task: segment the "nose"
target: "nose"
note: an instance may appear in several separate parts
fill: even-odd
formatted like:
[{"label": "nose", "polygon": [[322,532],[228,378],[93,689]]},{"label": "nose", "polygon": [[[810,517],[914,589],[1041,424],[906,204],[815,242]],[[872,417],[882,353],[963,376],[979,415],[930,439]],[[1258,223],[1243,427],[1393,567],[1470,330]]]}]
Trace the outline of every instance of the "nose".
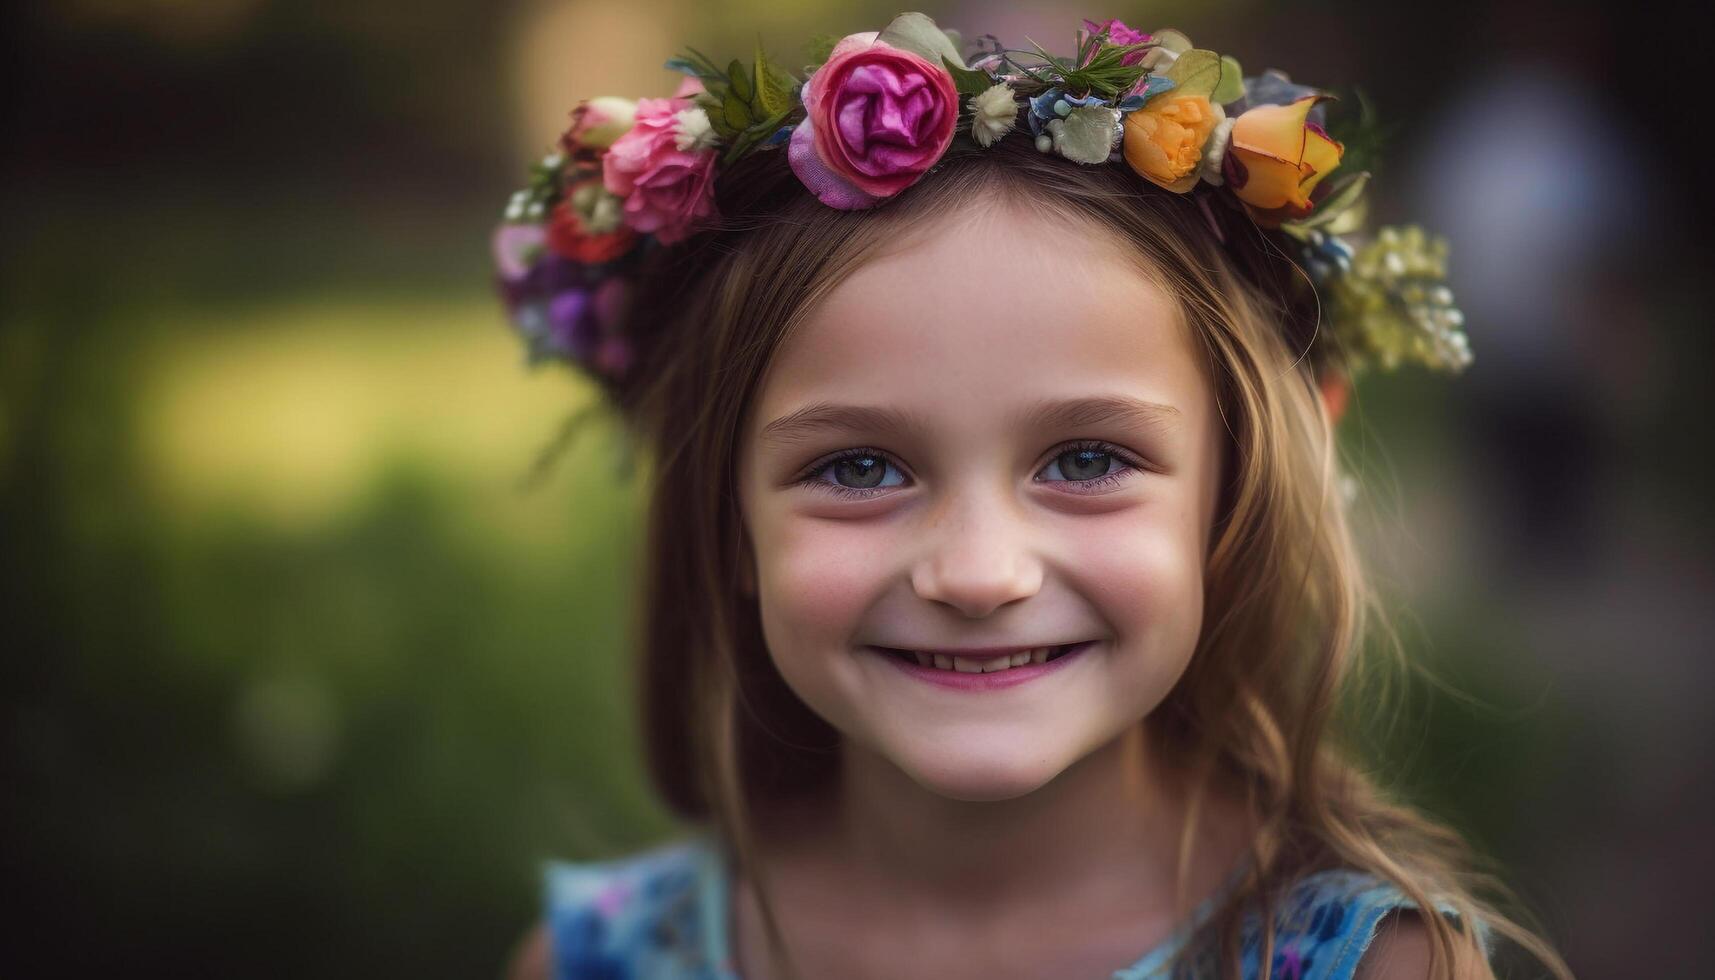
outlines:
[{"label": "nose", "polygon": [[911,578],[914,591],[922,598],[954,607],[970,618],[983,618],[1006,604],[1035,595],[1043,583],[1042,561],[1032,552],[1027,528],[1011,509],[998,501],[968,500],[939,514],[923,536],[924,551],[913,567]]}]

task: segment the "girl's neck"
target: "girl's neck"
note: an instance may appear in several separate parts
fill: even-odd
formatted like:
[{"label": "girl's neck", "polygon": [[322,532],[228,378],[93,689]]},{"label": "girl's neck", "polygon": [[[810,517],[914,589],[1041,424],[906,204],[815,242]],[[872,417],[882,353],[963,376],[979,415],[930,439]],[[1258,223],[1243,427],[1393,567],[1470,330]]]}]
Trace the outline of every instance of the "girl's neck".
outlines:
[{"label": "girl's neck", "polygon": [[1056,896],[1173,922],[1218,887],[1241,855],[1246,840],[1233,808],[1212,794],[1201,809],[1184,896],[1176,894],[1180,844],[1188,808],[1186,775],[1154,758],[1143,726],[1135,726],[1031,793],[1005,801],[974,802],[954,800],[926,790],[884,757],[846,744],[837,793],[822,805],[796,817],[791,847],[803,859],[860,894],[882,897],[899,912],[917,912],[946,923],[952,918],[988,919],[1014,911],[1025,917]]}]

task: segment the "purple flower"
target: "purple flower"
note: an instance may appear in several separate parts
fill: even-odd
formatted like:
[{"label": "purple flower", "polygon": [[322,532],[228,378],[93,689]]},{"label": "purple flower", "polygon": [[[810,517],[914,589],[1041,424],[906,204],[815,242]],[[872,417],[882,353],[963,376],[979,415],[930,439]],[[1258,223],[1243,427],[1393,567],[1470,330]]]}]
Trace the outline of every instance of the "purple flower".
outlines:
[{"label": "purple flower", "polygon": [[524,339],[530,360],[562,359],[581,364],[609,378],[622,376],[632,361],[631,347],[617,331],[630,295],[626,279],[546,251],[521,279],[501,278],[501,290],[514,327]]}]

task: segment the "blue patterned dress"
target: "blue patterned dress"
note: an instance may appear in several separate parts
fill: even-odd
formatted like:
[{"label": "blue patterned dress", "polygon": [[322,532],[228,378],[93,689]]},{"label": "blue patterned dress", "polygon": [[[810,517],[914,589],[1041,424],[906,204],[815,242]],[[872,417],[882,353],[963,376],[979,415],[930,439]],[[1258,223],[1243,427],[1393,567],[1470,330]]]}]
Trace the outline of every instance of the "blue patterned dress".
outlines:
[{"label": "blue patterned dress", "polygon": [[[547,871],[547,921],[551,938],[553,975],[558,980],[738,980],[728,946],[728,868],[710,837],[700,833],[625,857],[603,862],[550,864]],[[1390,911],[1417,906],[1393,886],[1366,873],[1341,869],[1311,874],[1296,884],[1277,912],[1272,974],[1280,980],[1349,980],[1381,919]],[[1221,890],[1203,902],[1181,928],[1130,966],[1113,972],[1110,980],[1157,980],[1165,977],[1169,958],[1213,911],[1223,892],[1235,884],[1240,867]],[[1259,977],[1260,944],[1253,921],[1244,933],[1244,977]],[[1492,953],[1493,936],[1481,921],[1478,934]]]}]

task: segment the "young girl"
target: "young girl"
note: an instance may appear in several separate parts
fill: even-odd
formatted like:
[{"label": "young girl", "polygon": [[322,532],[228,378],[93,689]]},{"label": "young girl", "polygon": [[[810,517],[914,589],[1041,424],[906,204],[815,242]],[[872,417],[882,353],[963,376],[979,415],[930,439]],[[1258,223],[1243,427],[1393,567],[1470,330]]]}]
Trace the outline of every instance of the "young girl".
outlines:
[{"label": "young girl", "polygon": [[1349,533],[1331,432],[1352,370],[1407,359],[1456,370],[1469,358],[1433,243],[1390,231],[1356,254],[1338,236],[1354,229],[1367,173],[1335,176],[1346,147],[1323,123],[1327,97],[1272,71],[1256,78],[1178,34],[1088,22],[1067,58],[987,46],[974,56],[919,14],[825,50],[804,83],[757,55],[722,69],[699,56],[670,62],[691,76],[674,99],[591,100],[512,206],[495,243],[507,302],[534,355],[566,357],[596,379],[648,452],[651,502],[639,682],[651,777],[689,833],[637,855],[550,868],[546,917],[515,960],[516,977],[803,978],[1485,977],[1499,935],[1571,977],[1548,944],[1475,894],[1500,883],[1473,872],[1457,835],[1379,794],[1334,725],[1372,605]]}]

